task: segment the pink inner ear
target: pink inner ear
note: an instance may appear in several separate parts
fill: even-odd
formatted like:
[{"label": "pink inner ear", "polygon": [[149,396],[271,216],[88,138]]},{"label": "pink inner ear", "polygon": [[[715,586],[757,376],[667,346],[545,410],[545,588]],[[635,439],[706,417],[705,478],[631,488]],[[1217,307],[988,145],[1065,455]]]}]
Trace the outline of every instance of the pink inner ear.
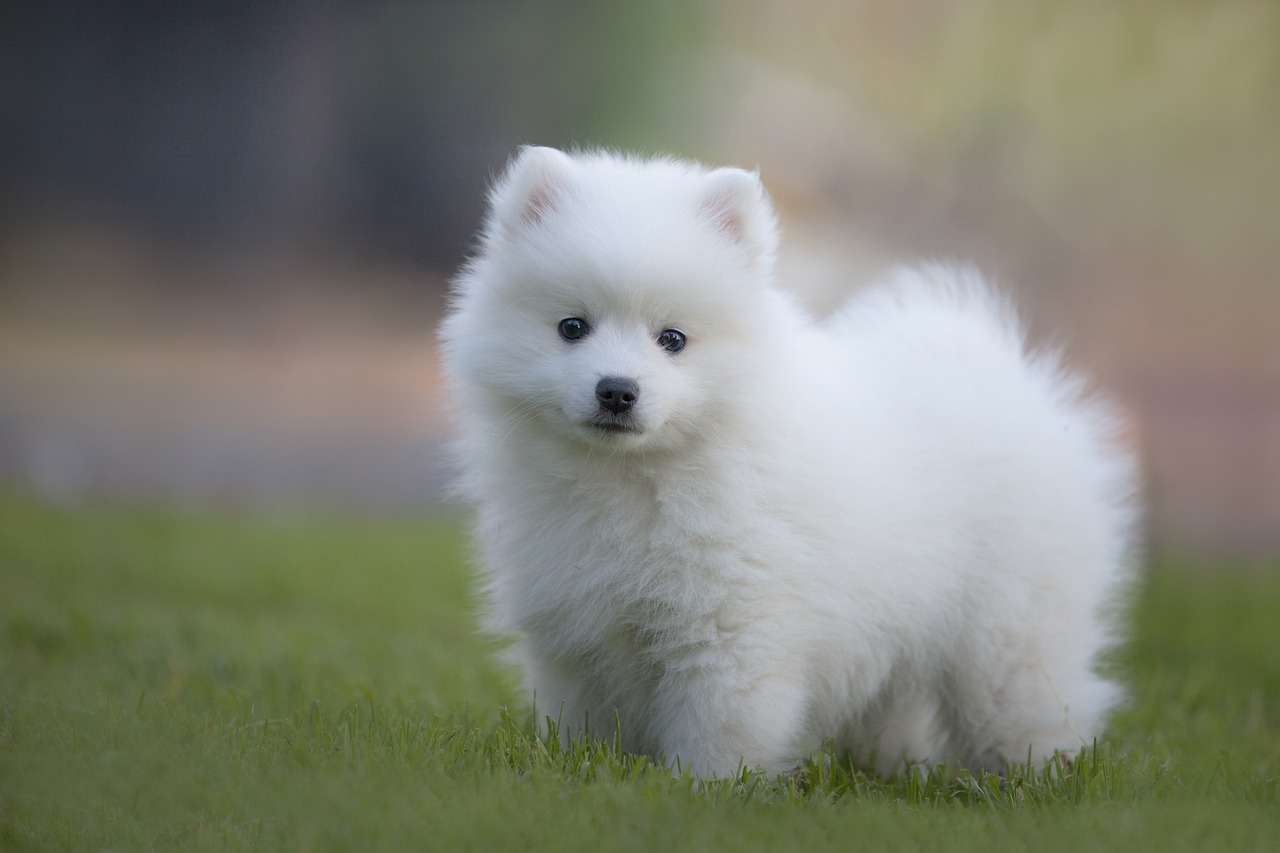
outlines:
[{"label": "pink inner ear", "polygon": [[537,185],[527,201],[521,218],[528,224],[535,224],[541,222],[544,216],[553,208],[557,193],[545,179]]},{"label": "pink inner ear", "polygon": [[704,213],[715,228],[728,237],[735,243],[741,244],[746,242],[746,222],[737,203],[738,199],[731,195],[718,195],[706,200],[702,207]]}]

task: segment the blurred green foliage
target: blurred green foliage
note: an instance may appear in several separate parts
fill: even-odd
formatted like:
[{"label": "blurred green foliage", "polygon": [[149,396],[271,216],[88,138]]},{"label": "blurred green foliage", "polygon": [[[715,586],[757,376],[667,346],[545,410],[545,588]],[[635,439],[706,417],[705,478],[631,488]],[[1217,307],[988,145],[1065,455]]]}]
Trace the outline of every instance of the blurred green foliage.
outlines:
[{"label": "blurred green foliage", "polygon": [[1142,238],[1157,230],[1185,249],[1219,263],[1271,249],[1280,198],[1280,52],[1280,5],[1252,0],[1158,2],[1154,0],[1010,3],[989,0],[961,3],[933,0],[896,4],[843,3],[832,0],[804,0],[782,11],[766,1],[735,19],[735,41],[743,50],[851,97],[880,117],[895,143],[960,180],[994,181],[1055,206],[1086,230],[1124,227]]}]

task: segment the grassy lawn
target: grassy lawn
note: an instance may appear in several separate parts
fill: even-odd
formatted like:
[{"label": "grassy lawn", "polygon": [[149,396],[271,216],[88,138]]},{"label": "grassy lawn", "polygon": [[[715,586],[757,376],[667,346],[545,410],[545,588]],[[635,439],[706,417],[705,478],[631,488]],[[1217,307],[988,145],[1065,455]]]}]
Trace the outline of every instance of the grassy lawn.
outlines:
[{"label": "grassy lawn", "polygon": [[532,737],[532,720],[510,677],[493,665],[490,644],[473,634],[463,542],[454,524],[404,521],[215,519],[123,510],[63,511],[10,495],[0,498],[0,849],[554,849],[558,850],[793,849],[1278,849],[1280,823],[1280,565],[1249,570],[1162,563],[1154,568],[1135,608],[1135,639],[1114,661],[1133,687],[1134,702],[1116,720],[1109,737],[1068,772],[1013,772],[1005,779],[916,775],[883,783],[850,771],[837,759],[822,757],[786,781],[754,777],[697,787],[597,741],[563,752]]}]

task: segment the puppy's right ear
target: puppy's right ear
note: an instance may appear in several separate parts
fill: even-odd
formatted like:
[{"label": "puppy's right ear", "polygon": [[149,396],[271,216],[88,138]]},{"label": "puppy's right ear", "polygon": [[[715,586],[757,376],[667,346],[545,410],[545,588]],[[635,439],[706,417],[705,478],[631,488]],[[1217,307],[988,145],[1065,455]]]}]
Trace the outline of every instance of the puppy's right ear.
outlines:
[{"label": "puppy's right ear", "polygon": [[541,221],[562,202],[568,187],[568,176],[573,164],[571,158],[559,150],[547,147],[524,146],[491,193],[491,203],[493,222],[506,236]]},{"label": "puppy's right ear", "polygon": [[754,263],[771,264],[778,240],[776,217],[757,173],[730,167],[715,169],[707,177],[700,213],[722,238],[746,251]]}]

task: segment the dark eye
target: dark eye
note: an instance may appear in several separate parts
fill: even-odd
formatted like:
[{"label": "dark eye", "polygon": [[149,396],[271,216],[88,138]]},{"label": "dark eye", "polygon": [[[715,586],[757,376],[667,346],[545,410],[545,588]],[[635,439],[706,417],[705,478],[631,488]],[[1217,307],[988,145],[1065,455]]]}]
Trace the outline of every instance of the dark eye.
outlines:
[{"label": "dark eye", "polygon": [[560,321],[558,328],[558,332],[563,339],[567,341],[576,341],[586,336],[589,331],[589,326],[585,320],[575,317],[571,317]]},{"label": "dark eye", "polygon": [[686,336],[683,332],[675,329],[668,329],[661,332],[656,339],[659,346],[671,353],[679,353],[685,346],[687,341]]}]

